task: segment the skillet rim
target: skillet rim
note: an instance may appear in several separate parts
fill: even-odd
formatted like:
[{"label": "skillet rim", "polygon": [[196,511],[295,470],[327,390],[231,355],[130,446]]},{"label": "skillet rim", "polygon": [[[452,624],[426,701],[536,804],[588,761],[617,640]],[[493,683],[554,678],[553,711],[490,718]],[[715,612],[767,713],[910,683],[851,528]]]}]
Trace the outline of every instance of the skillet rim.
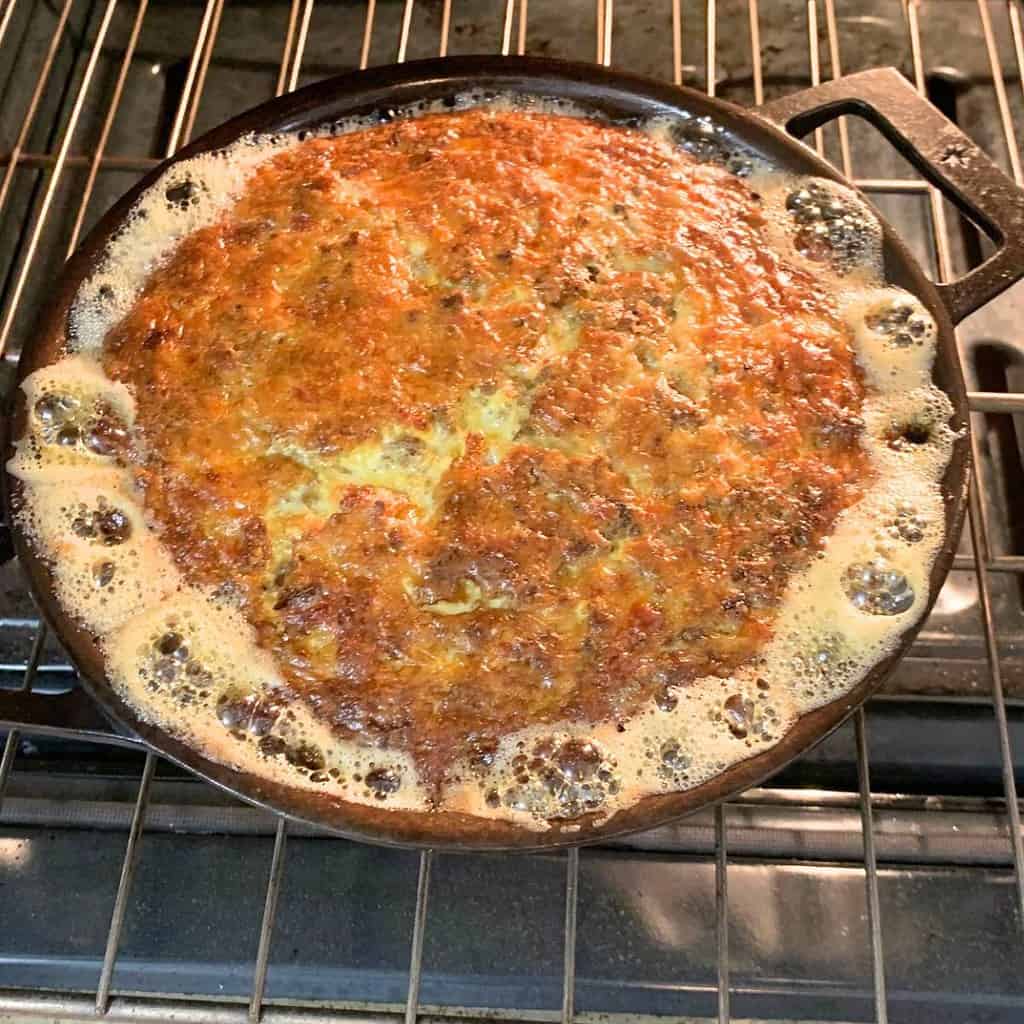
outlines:
[{"label": "skillet rim", "polygon": [[[939,331],[933,378],[954,404],[953,428],[959,432],[941,485],[946,513],[944,542],[930,569],[928,601],[919,619],[904,631],[894,652],[874,665],[850,692],[800,717],[778,743],[690,790],[645,797],[597,825],[592,815],[536,832],[502,820],[482,819],[451,811],[407,812],[348,802],[238,771],[211,759],[140,716],[109,684],[96,642],[64,612],[56,598],[47,561],[33,549],[15,513],[21,501],[22,483],[4,470],[3,495],[15,549],[43,618],[66,649],[87,691],[122,736],[139,739],[152,750],[243,800],[349,838],[386,845],[457,849],[539,850],[593,842],[661,825],[756,785],[833,732],[882,684],[912,644],[929,613],[950,568],[965,518],[969,460],[967,400],[951,321],[942,299],[890,225],[881,216],[886,276],[915,294],[934,316]],[[22,352],[5,422],[8,458],[26,423],[22,382],[29,373],[57,359],[71,302],[137,199],[172,166],[197,154],[221,148],[248,132],[275,133],[306,130],[358,111],[406,106],[417,92],[451,94],[477,89],[525,95],[547,95],[576,101],[585,108],[622,110],[631,106],[648,117],[654,107],[709,116],[757,152],[859,191],[807,147],[758,114],[694,90],[603,67],[534,57],[498,57],[487,55],[406,62],[333,77],[255,107],[208,132],[148,173],[103,216],[64,268],[53,300],[43,311]]]}]

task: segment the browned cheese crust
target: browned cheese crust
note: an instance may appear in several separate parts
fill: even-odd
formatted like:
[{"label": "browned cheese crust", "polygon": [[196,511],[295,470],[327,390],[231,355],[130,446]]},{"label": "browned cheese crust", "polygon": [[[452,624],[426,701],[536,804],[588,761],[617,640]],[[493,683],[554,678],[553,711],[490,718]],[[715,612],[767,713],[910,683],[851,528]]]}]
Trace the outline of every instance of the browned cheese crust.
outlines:
[{"label": "browned cheese crust", "polygon": [[857,500],[871,472],[860,440],[863,387],[848,334],[828,293],[768,246],[758,197],[745,182],[641,132],[551,114],[481,110],[429,116],[296,145],[261,165],[230,212],[186,239],[149,279],[130,313],[106,338],[106,373],[134,389],[138,404],[136,469],[148,513],[188,582],[215,587],[241,608],[288,683],[288,699],[305,702],[340,735],[413,753],[428,784],[444,781],[458,757],[489,758],[499,736],[532,724],[618,720],[704,675],[728,676],[763,650],[786,582],[815,556],[839,512]]}]

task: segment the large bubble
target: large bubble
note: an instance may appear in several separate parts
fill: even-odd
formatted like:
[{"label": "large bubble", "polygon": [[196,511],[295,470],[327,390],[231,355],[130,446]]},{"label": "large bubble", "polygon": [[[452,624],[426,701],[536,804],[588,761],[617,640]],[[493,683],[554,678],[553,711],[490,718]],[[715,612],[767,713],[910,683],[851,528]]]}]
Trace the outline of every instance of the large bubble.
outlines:
[{"label": "large bubble", "polygon": [[879,562],[853,564],[843,576],[844,591],[855,608],[873,615],[893,616],[903,614],[913,606],[915,599],[914,589],[904,574]]}]

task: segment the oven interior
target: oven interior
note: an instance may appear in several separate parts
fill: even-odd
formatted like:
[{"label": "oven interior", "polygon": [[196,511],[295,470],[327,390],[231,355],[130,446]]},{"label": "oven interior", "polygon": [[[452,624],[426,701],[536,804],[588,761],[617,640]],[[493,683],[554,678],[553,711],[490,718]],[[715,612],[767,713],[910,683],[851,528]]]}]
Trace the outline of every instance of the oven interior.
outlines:
[{"label": "oven interior", "polygon": [[[580,851],[535,856],[439,854],[372,848],[325,835],[241,804],[136,747],[94,742],[60,713],[77,681],[59,646],[40,624],[16,561],[5,557],[0,580],[0,1018],[228,1021],[486,1019],[544,1022],[667,1019],[947,1022],[1020,1020],[1024,1010],[1024,865],[1016,788],[1024,776],[1024,292],[1021,284],[964,322],[958,335],[971,398],[976,472],[970,525],[933,615],[885,691],[837,733],[760,788],[675,825]],[[1019,0],[407,0],[252,2],[225,0],[0,0],[0,341],[7,390],[20,348],[64,258],[99,215],[146,171],[194,136],[261,100],[343,70],[442,54],[521,53],[595,61],[692,86],[746,106],[864,67],[893,64],[1023,184],[1024,8]],[[949,279],[985,258],[987,239],[934,193],[872,128],[848,118],[808,139],[864,189],[935,277]],[[44,731],[18,720],[27,692],[56,709]]]}]

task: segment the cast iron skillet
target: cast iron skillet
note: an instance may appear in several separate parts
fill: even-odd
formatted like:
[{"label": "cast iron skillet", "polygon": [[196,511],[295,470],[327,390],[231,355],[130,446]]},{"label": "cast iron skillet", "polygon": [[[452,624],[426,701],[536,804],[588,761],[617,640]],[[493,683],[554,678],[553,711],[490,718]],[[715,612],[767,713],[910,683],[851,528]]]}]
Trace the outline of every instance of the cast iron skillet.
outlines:
[{"label": "cast iron skillet", "polygon": [[[210,132],[151,173],[109,211],[67,265],[51,300],[21,357],[18,380],[58,358],[70,303],[136,200],[173,162],[227,145],[244,134],[305,131],[353,115],[383,114],[419,100],[442,100],[470,89],[561,98],[618,121],[682,111],[710,117],[780,169],[842,181],[836,171],[786,132],[802,135],[840,114],[858,115],[877,126],[906,158],[989,234],[998,247],[995,255],[958,282],[931,284],[892,229],[883,223],[885,272],[888,281],[915,294],[933,314],[940,334],[933,380],[950,397],[955,410],[953,427],[961,432],[941,486],[946,504],[945,542],[930,575],[929,609],[949,569],[963,522],[968,474],[967,406],[952,326],[1024,275],[1024,196],[973,143],[922,99],[895,69],[868,70],[748,111],[688,90],[594,66],[527,58],[472,57],[427,61],[374,69],[327,80],[263,105]],[[7,697],[0,705],[0,718],[28,721],[37,732],[68,724],[104,733],[109,741],[143,744],[241,798],[354,838],[385,843],[470,848],[534,848],[567,845],[654,826],[729,796],[764,779],[833,730],[884,680],[914,639],[918,627],[907,630],[898,651],[879,664],[847,696],[804,716],[776,746],[735,766],[709,782],[686,792],[648,797],[599,825],[583,820],[578,831],[557,827],[539,834],[509,824],[450,813],[410,813],[346,803],[239,772],[212,761],[141,717],[110,687],[97,643],[64,614],[54,594],[51,575],[10,514],[19,501],[19,481],[6,477],[6,500],[16,548],[44,617],[71,655],[87,690],[112,726],[76,698],[68,711],[39,710],[39,697]],[[26,424],[23,393],[17,390],[9,423],[12,437],[18,437]]]}]

